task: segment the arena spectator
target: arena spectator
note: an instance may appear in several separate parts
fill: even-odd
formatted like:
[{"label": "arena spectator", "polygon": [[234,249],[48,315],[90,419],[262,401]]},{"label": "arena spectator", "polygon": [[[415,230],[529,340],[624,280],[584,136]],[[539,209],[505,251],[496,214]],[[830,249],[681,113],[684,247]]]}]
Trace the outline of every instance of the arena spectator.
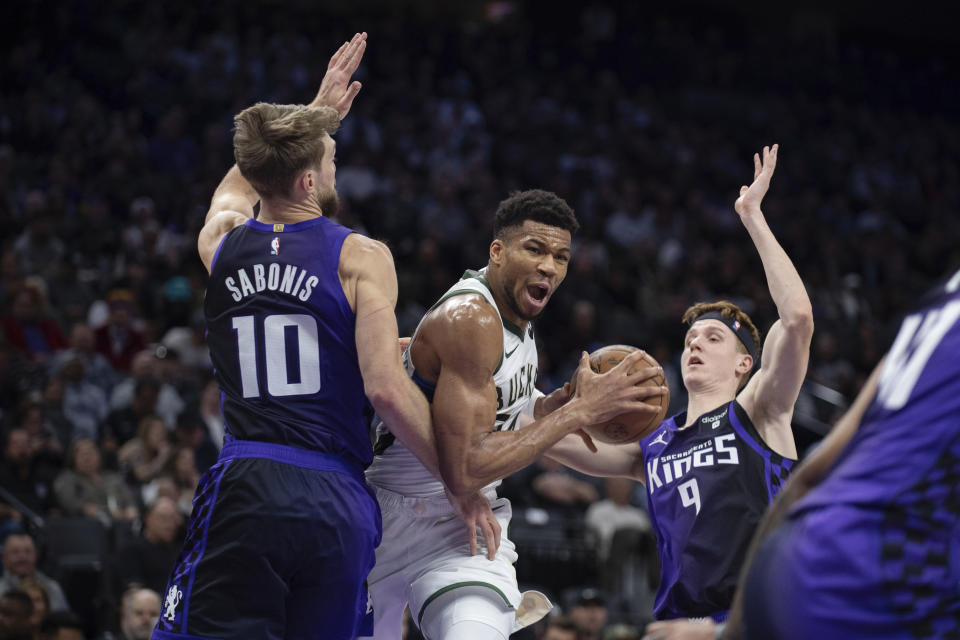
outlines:
[{"label": "arena spectator", "polygon": [[65,515],[95,518],[107,525],[113,520],[130,520],[138,516],[138,512],[134,496],[130,489],[119,474],[101,470],[101,454],[95,443],[88,439],[78,439],[72,444],[67,457],[67,467],[57,477],[54,482],[54,490],[58,504]]},{"label": "arena spectator", "polygon": [[183,519],[173,501],[165,497],[159,497],[147,511],[144,517],[142,534],[118,551],[116,566],[120,591],[126,590],[132,585],[148,588],[161,593],[165,591],[166,583],[169,573],[179,554]]},{"label": "arena spectator", "polygon": [[0,593],[20,588],[21,581],[34,581],[42,585],[49,600],[49,611],[59,611],[68,610],[69,606],[63,591],[57,582],[44,574],[37,569],[37,549],[33,538],[29,535],[22,533],[16,533],[8,536],[4,542],[3,549],[3,574],[0,578]]}]

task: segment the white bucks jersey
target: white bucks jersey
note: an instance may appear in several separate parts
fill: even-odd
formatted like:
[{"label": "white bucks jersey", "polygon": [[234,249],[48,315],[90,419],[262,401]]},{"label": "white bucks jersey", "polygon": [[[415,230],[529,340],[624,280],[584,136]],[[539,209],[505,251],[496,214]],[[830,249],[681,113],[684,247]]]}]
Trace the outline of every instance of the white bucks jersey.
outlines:
[{"label": "white bucks jersey", "polygon": [[[514,430],[518,428],[519,416],[533,394],[538,368],[537,352],[532,324],[523,330],[501,316],[503,331],[503,352],[500,363],[493,376],[497,394],[496,422],[490,430]],[[372,484],[406,496],[425,497],[443,493],[442,485],[399,440],[395,439],[384,422],[375,416],[374,423],[376,433],[374,461],[366,473],[368,481]],[[432,308],[453,296],[465,294],[481,294],[499,312],[485,277],[485,269],[480,271],[467,271],[459,282],[449,289]],[[407,350],[404,354],[403,361],[405,368],[431,402],[435,384],[423,380],[414,369]],[[499,486],[498,480],[487,488]]]}]

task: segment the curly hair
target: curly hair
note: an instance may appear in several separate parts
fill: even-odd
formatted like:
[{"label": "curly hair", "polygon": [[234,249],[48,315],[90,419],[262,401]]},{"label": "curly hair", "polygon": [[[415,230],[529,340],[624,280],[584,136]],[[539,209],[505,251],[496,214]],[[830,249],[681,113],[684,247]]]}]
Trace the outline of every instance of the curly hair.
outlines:
[{"label": "curly hair", "polygon": [[522,191],[514,192],[499,204],[495,217],[494,232],[494,238],[503,238],[507,230],[524,225],[524,221],[529,220],[560,228],[569,231],[573,236],[579,228],[579,224],[571,207],[561,198],[554,193],[538,189],[533,189]]}]

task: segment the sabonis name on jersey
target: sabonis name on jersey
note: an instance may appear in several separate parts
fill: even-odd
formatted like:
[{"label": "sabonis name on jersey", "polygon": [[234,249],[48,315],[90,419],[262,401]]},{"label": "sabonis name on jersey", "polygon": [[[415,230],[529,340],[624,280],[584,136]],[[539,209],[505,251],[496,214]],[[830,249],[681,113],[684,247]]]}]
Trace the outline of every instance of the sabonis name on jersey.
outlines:
[{"label": "sabonis name on jersey", "polygon": [[224,284],[230,292],[234,301],[239,302],[246,296],[267,291],[277,291],[297,298],[302,301],[308,300],[314,289],[319,283],[319,278],[314,275],[309,275],[306,270],[293,265],[272,263],[267,266],[263,264],[254,264],[249,268],[252,273],[252,278],[247,272],[248,268],[237,269],[237,279],[230,276],[224,278]]}]

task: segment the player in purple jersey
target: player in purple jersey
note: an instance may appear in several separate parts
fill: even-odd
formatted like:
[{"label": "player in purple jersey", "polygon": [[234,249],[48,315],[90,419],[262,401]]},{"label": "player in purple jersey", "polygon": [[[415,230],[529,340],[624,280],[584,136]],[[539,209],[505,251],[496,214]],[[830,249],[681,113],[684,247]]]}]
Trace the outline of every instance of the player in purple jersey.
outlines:
[{"label": "player in purple jersey", "polygon": [[721,637],[733,639],[855,639],[960,638],[960,357],[960,270],[928,294],[915,311],[906,317],[888,354],[875,369],[848,412],[788,482],[763,521],[751,549],[751,557],[728,624]]},{"label": "player in purple jersey", "polygon": [[704,617],[702,622],[653,623],[649,628],[668,630],[668,624],[692,625],[705,638],[712,638],[714,621],[726,618],[749,540],[797,455],[791,425],[794,404],[806,372],[813,325],[811,305],[799,274],[767,225],[760,207],[775,168],[779,148],[775,145],[754,156],[755,172],[753,184],[742,188],[735,207],[760,256],[779,317],[766,336],[762,366],[750,377],[759,359],[759,335],[746,315],[730,302],[693,305],[683,317],[688,326],[680,368],[689,396],[687,410],[666,420],[641,443],[617,446],[597,443],[598,453],[589,453],[578,438],[565,438],[546,454],[587,474],[630,476],[645,483],[661,564],[661,582],[653,611],[658,619]]},{"label": "player in purple jersey", "polygon": [[[388,248],[328,220],[337,211],[333,134],[361,87],[351,80],[365,50],[367,34],[358,34],[334,54],[315,100],[309,105],[256,104],[235,117],[234,151],[237,162],[218,186],[197,243],[200,255],[211,276],[204,305],[211,355],[222,390],[227,437],[220,457],[198,486],[185,546],[170,577],[154,638],[354,638],[371,620],[365,584],[381,534],[380,511],[362,472],[373,456],[363,412],[365,395],[379,414],[389,419],[396,436],[430,468],[437,469],[428,403],[401,366],[396,319],[397,280]],[[457,502],[470,525],[479,524],[488,540],[495,540],[499,526],[485,499]]]}]

